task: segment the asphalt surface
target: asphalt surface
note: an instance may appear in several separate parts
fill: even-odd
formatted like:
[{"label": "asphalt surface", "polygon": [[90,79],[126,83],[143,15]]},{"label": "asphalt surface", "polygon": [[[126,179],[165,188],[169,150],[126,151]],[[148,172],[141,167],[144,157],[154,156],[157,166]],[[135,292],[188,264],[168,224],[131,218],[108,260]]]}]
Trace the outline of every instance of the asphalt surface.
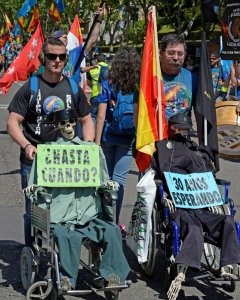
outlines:
[{"label": "asphalt surface", "polygon": [[[19,147],[11,140],[6,132],[7,106],[18,88],[20,84],[14,84],[6,96],[0,95],[0,201],[0,300],[11,299],[25,299],[25,293],[21,285],[19,264],[20,254],[23,244],[23,221],[22,217],[24,209],[23,197],[20,187],[19,162]],[[144,275],[141,270],[134,255],[124,242],[124,250],[130,264],[132,271],[129,277],[133,283],[131,287],[121,293],[119,298],[124,300],[131,299],[135,300],[166,299],[166,295],[163,285],[163,269],[160,261],[153,277],[149,278]],[[225,282],[187,281],[184,285],[179,295],[178,299],[216,299],[220,300],[233,299],[240,299],[240,283],[238,283],[234,293],[229,293],[229,284]],[[239,197],[240,188],[239,175],[239,159],[230,160],[226,160],[221,159],[221,170],[218,177],[230,180],[232,184],[230,191],[230,197],[235,200],[235,205],[237,210],[236,219],[240,220],[239,209],[240,204]],[[136,194],[135,187],[138,180],[138,173],[135,165],[133,162],[128,179],[123,207],[121,215],[121,222],[127,225],[129,222],[133,206],[136,199]],[[83,296],[79,299],[97,300],[104,299],[103,294],[93,291],[91,295]],[[88,288],[86,277],[81,270],[80,275],[81,286]],[[188,271],[188,277],[196,275]],[[80,298],[69,297],[66,299],[78,299]]]}]

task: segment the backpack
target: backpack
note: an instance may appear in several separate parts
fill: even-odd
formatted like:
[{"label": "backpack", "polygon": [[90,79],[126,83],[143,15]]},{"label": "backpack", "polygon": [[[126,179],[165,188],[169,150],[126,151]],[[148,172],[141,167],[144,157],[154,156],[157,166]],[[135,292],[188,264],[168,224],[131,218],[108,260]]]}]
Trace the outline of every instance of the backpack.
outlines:
[{"label": "backpack", "polygon": [[112,109],[112,114],[109,126],[109,133],[111,133],[115,135],[135,135],[135,128],[133,114],[133,101],[134,93],[123,95],[120,90],[117,94],[117,100],[114,107]]},{"label": "backpack", "polygon": [[[40,78],[37,76],[31,76],[29,80],[29,84],[31,92],[31,96],[33,97],[30,97],[32,103],[33,102],[36,100],[38,94],[39,86],[39,82]],[[77,103],[78,87],[78,86],[75,80],[71,78],[67,77],[66,77],[68,80],[72,90],[74,96],[74,100],[76,104]]]},{"label": "backpack", "polygon": [[99,76],[98,80],[100,84],[102,81],[108,80],[109,76],[109,68],[110,67],[106,66],[101,65]]}]

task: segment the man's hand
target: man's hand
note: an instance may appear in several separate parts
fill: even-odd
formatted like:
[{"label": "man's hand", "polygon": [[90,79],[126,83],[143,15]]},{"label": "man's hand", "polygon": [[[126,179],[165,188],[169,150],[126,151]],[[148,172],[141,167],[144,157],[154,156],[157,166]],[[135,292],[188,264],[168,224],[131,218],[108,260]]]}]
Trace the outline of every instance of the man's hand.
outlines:
[{"label": "man's hand", "polygon": [[26,157],[30,160],[34,160],[35,155],[37,152],[37,148],[31,144],[28,144],[24,149]]}]

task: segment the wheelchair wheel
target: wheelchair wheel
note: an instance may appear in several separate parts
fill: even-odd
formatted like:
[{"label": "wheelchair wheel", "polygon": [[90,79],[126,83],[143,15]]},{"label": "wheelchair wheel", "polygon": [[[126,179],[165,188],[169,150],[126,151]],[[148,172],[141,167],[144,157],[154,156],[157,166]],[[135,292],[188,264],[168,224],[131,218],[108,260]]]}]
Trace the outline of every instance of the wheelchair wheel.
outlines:
[{"label": "wheelchair wheel", "polygon": [[38,299],[43,299],[56,300],[58,299],[58,295],[53,290],[53,286],[48,283],[47,281],[39,281],[34,283],[29,287],[26,297],[27,300]]},{"label": "wheelchair wheel", "polygon": [[[207,265],[212,273],[215,274],[219,274],[220,270],[220,248],[212,244],[206,243],[204,243],[204,254]],[[221,205],[223,206],[219,206],[220,211],[219,212],[220,214],[229,215],[230,215],[230,211],[228,205]]]},{"label": "wheelchair wheel", "polygon": [[152,276],[155,270],[156,260],[158,250],[157,247],[157,236],[156,234],[158,226],[158,213],[156,205],[156,203],[155,202],[153,209],[151,219],[151,223],[152,227],[150,233],[149,243],[148,250],[148,255],[147,262],[141,264],[141,267],[146,275],[148,276]]},{"label": "wheelchair wheel", "polygon": [[207,265],[214,274],[219,274],[220,270],[220,249],[216,246],[208,243],[204,243],[204,254]]},{"label": "wheelchair wheel", "polygon": [[119,298],[119,291],[112,292],[110,291],[104,291],[105,299],[108,300],[118,300]]},{"label": "wheelchair wheel", "polygon": [[24,289],[24,290],[28,290],[28,289],[35,279],[36,273],[34,262],[34,255],[32,249],[29,247],[24,247],[22,250],[20,260],[20,269],[22,285]]}]

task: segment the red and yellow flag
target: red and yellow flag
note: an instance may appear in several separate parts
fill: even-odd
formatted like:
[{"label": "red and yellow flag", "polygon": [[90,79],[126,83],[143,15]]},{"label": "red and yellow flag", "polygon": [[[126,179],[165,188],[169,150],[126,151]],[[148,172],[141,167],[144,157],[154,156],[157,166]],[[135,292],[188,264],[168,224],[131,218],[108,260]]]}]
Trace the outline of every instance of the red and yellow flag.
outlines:
[{"label": "red and yellow flag", "polygon": [[18,23],[22,29],[23,28],[26,26],[26,18],[23,16],[22,16],[18,18]]},{"label": "red and yellow flag", "polygon": [[6,23],[6,27],[7,31],[12,30],[13,29],[13,25],[12,25],[10,20],[6,13],[4,13]]},{"label": "red and yellow flag", "polygon": [[167,138],[167,125],[164,108],[165,108],[165,98],[163,86],[162,76],[159,63],[158,52],[157,29],[154,25],[153,14],[153,10],[149,14],[149,18],[143,54],[142,63],[139,97],[138,118],[136,140],[136,147],[138,151],[136,159],[136,162],[140,172],[142,172],[150,166],[151,159],[155,149],[155,142],[163,138]]},{"label": "red and yellow flag", "polygon": [[57,7],[56,2],[55,4],[54,0],[52,0],[52,2],[51,6],[49,10],[49,13],[51,17],[55,22],[59,22],[61,19],[60,14]]},{"label": "red and yellow flag", "polygon": [[27,32],[31,32],[34,31],[38,24],[38,23],[40,20],[39,10],[37,4],[34,8],[34,10],[33,15],[28,27]]},{"label": "red and yellow flag", "polygon": [[4,26],[2,26],[0,32],[0,38],[2,38],[4,36],[5,32]]}]

